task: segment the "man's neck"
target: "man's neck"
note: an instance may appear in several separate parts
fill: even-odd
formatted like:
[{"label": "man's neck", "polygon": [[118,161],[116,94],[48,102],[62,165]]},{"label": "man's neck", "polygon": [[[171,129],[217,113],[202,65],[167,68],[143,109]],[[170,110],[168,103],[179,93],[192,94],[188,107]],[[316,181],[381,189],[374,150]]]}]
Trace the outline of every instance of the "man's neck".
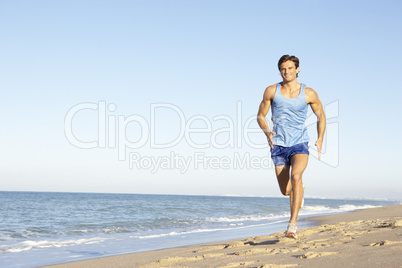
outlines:
[{"label": "man's neck", "polygon": [[289,81],[283,81],[282,84],[283,88],[284,88],[290,92],[292,92],[298,90],[299,90],[300,85],[297,81],[296,78],[295,80]]}]

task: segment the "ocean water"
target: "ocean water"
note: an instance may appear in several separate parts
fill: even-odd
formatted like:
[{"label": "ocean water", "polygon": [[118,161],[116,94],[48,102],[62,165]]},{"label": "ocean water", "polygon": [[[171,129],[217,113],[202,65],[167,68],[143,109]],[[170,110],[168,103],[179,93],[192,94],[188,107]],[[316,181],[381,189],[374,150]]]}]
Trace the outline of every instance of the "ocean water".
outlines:
[{"label": "ocean water", "polygon": [[[253,197],[199,196],[120,194],[25,192],[0,192],[0,267],[34,267],[65,262],[159,249],[185,245],[264,235],[285,230],[290,215],[288,198]],[[358,209],[400,204],[399,201],[359,199],[327,199],[305,198],[305,206],[300,212],[299,219],[315,215],[339,213]],[[308,227],[309,222],[299,221],[299,228]]]}]

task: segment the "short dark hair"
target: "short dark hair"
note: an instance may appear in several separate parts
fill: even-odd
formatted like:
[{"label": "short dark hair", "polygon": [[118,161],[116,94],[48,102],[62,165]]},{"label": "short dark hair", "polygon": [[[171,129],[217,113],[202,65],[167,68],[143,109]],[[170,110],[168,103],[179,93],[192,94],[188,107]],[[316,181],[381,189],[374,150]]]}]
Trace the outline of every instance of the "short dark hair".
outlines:
[{"label": "short dark hair", "polygon": [[[287,61],[293,61],[297,70],[298,66],[299,68],[299,59],[297,57],[292,55],[293,56],[288,55],[284,55],[279,59],[278,64],[278,68],[280,72],[281,68],[280,70],[281,67],[281,64]],[[298,74],[297,75],[298,77]]]}]

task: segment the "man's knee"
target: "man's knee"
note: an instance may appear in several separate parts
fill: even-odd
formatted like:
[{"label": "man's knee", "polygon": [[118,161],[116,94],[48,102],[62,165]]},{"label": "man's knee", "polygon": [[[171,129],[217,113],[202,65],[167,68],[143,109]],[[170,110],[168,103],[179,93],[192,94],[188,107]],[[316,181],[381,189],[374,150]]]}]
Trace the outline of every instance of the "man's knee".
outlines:
[{"label": "man's knee", "polygon": [[294,173],[294,174],[292,173],[291,177],[292,183],[297,183],[301,181],[302,181],[302,174],[300,173]]},{"label": "man's knee", "polygon": [[288,187],[284,188],[280,187],[282,188],[280,189],[282,194],[285,196],[289,196],[291,192],[291,188]]}]

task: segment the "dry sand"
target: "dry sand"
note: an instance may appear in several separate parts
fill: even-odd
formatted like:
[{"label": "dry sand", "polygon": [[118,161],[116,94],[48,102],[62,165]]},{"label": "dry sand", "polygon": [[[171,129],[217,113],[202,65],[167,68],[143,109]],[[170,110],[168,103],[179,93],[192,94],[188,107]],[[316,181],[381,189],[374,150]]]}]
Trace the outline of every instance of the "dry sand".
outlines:
[{"label": "dry sand", "polygon": [[315,217],[307,220],[319,221],[320,226],[298,230],[299,239],[284,238],[284,231],[266,236],[260,236],[243,239],[189,246],[153,251],[108,257],[56,265],[48,266],[53,268],[100,267],[141,267],[145,268],[162,267],[257,267],[265,268],[270,267],[402,267],[402,205],[395,205],[386,207],[361,210],[349,213]]}]

